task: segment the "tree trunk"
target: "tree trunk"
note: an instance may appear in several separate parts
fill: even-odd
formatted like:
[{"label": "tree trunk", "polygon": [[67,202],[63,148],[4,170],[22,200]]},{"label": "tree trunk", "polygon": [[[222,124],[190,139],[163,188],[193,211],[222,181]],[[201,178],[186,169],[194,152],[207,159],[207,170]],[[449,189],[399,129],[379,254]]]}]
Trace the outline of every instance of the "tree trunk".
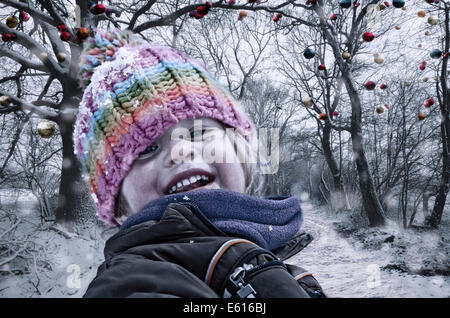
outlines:
[{"label": "tree trunk", "polygon": [[[352,110],[351,123],[351,130],[352,148],[355,159],[364,209],[369,221],[369,226],[379,226],[385,224],[385,218],[383,209],[375,190],[372,178],[370,174],[369,167],[363,148],[363,141],[361,124],[362,110],[360,97],[354,83],[350,67],[351,65],[351,60],[347,61],[343,59],[340,45],[335,33],[327,27],[328,16],[323,9],[323,3],[319,2],[313,8],[320,18],[320,21],[323,26],[321,29],[327,41],[332,48],[334,57],[338,65],[343,77],[347,92],[350,98]],[[348,41],[349,47],[348,49],[351,54],[354,54],[353,49],[354,33]]]},{"label": "tree trunk", "polygon": [[83,180],[82,171],[80,162],[73,152],[74,148],[74,144],[72,136],[72,129],[75,120],[75,116],[61,115],[59,125],[62,140],[63,150],[63,158],[61,172],[61,180],[59,189],[58,204],[56,211],[55,222],[59,224],[71,232],[75,232],[75,225],[84,221],[80,218],[95,210],[94,209],[87,183]]},{"label": "tree trunk", "polygon": [[425,192],[422,197],[423,203],[423,214],[425,219],[427,219],[429,215],[428,205],[429,197],[430,199],[430,194],[426,192]]},{"label": "tree trunk", "polygon": [[361,194],[363,202],[363,206],[369,221],[369,226],[380,226],[385,224],[385,218],[383,209],[376,192],[370,172],[369,166],[364,152],[361,122],[362,111],[360,97],[354,85],[354,81],[345,64],[343,76],[347,91],[350,97],[352,109],[351,128],[352,149],[357,169]]},{"label": "tree trunk", "polygon": [[334,191],[332,192],[330,196],[332,207],[338,211],[344,210],[346,206],[345,201],[345,195],[342,182],[340,171],[336,161],[333,155],[330,142],[331,130],[331,126],[326,123],[323,129],[322,144],[322,148],[324,152],[324,156],[333,178]]},{"label": "tree trunk", "polygon": [[[449,171],[450,167],[450,120],[449,116],[450,110],[450,91],[447,84],[448,78],[447,73],[448,58],[444,58],[443,60],[440,77],[440,82],[443,94],[439,101],[441,113],[441,136],[443,152],[442,154],[443,158],[442,163],[442,174],[439,189],[431,215],[426,220],[425,224],[433,228],[437,228],[441,221],[444,208],[449,188],[449,181],[450,175]],[[445,12],[445,48],[444,52],[449,52],[450,46],[450,7],[446,7]],[[436,90],[439,97],[439,88],[437,83],[437,88]]]}]

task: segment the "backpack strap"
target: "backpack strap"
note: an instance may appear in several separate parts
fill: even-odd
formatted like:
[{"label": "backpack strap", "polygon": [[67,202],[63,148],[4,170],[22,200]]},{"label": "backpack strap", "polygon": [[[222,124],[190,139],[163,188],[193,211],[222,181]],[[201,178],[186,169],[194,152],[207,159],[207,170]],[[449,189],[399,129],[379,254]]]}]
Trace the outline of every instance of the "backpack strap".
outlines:
[{"label": "backpack strap", "polygon": [[[243,239],[232,239],[223,243],[212,257],[207,269],[204,281],[208,285],[217,291],[220,289],[223,278],[222,276],[226,275],[232,268],[235,263],[239,261],[239,257],[244,253],[248,251],[253,249],[258,248],[258,245],[250,241]],[[230,251],[232,253],[226,253]]]},{"label": "backpack strap", "polygon": [[286,264],[288,270],[294,278],[299,284],[308,294],[312,298],[325,298],[327,297],[323,291],[321,286],[311,273],[307,270],[299,266],[288,264]]}]

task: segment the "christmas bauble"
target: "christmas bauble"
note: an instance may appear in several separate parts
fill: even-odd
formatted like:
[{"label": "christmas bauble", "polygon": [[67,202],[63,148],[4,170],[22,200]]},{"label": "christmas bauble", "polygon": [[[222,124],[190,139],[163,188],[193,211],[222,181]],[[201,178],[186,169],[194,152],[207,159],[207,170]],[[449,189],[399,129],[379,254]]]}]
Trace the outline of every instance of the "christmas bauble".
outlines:
[{"label": "christmas bauble", "polygon": [[400,8],[404,7],[405,3],[405,1],[403,0],[394,0],[392,3],[395,8]]},{"label": "christmas bauble", "polygon": [[86,39],[90,36],[90,32],[88,28],[84,27],[80,27],[77,31],[76,35],[79,40],[84,41]]},{"label": "christmas bauble", "polygon": [[441,57],[442,55],[442,51],[441,51],[438,49],[433,49],[430,53],[430,57],[434,59],[437,59]]},{"label": "christmas bauble", "polygon": [[55,130],[55,126],[53,122],[47,121],[43,121],[38,124],[37,129],[38,134],[43,138],[51,138],[54,134]]},{"label": "christmas bauble", "polygon": [[418,14],[418,16],[422,18],[426,16],[426,12],[423,10],[419,10],[417,14]]},{"label": "christmas bauble", "polygon": [[242,21],[246,16],[247,18],[247,12],[243,10],[241,11],[240,12],[238,18],[239,21]]},{"label": "christmas bauble", "polygon": [[56,57],[59,62],[64,62],[66,60],[67,56],[65,53],[59,52],[61,53],[58,53]]},{"label": "christmas bauble", "polygon": [[428,23],[431,25],[437,25],[439,22],[439,18],[437,16],[433,15],[431,15],[428,19]]},{"label": "christmas bauble", "polygon": [[3,106],[9,106],[9,105],[11,101],[10,97],[6,95],[4,95],[0,97],[0,105]]},{"label": "christmas bauble", "polygon": [[340,7],[343,8],[349,8],[351,5],[351,0],[341,0],[339,3]]},{"label": "christmas bauble", "polygon": [[312,107],[313,105],[313,101],[311,97],[308,97],[304,98],[302,102],[303,102],[303,104],[307,107]]},{"label": "christmas bauble", "polygon": [[369,42],[373,41],[375,37],[373,33],[369,31],[363,33],[362,37],[365,42]]},{"label": "christmas bauble", "polygon": [[63,41],[69,41],[71,37],[70,33],[66,31],[64,31],[60,33],[60,39]]},{"label": "christmas bauble", "polygon": [[11,16],[7,17],[6,21],[6,25],[10,28],[16,28],[18,24],[19,21],[18,20],[15,16]]},{"label": "christmas bauble", "polygon": [[19,18],[20,20],[25,22],[29,20],[30,18],[29,14],[28,13],[24,11],[20,11],[19,16]]},{"label": "christmas bauble", "polygon": [[374,62],[378,64],[383,64],[384,62],[384,58],[381,54],[377,53],[375,53],[374,56]]},{"label": "christmas bauble", "polygon": [[375,89],[376,85],[377,84],[373,81],[369,81],[364,84],[366,85],[364,85],[367,90],[371,90],[370,91]]},{"label": "christmas bauble", "polygon": [[316,53],[313,49],[309,48],[305,49],[305,50],[303,54],[306,59],[310,59],[315,58],[313,57],[317,54]]}]

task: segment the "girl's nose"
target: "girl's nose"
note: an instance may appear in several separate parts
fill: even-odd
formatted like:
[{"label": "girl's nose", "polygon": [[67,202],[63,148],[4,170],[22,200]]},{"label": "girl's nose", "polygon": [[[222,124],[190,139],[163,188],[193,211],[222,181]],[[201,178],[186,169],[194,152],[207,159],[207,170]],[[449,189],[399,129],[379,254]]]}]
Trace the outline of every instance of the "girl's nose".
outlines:
[{"label": "girl's nose", "polygon": [[191,142],[190,140],[180,139],[170,140],[169,146],[165,155],[164,162],[165,167],[169,167],[173,165],[190,162],[194,161],[201,153],[201,143],[195,142]]}]

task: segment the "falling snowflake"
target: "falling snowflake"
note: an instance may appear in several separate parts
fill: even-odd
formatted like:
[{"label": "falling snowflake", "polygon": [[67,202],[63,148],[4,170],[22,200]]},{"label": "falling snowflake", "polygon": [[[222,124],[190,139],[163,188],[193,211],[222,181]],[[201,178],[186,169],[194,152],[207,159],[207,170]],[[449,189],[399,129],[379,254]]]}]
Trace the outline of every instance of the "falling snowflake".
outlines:
[{"label": "falling snowflake", "polygon": [[272,232],[273,228],[270,224],[269,229],[270,232],[271,230]]},{"label": "falling snowflake", "polygon": [[183,200],[190,200],[188,196],[186,194],[183,198]]}]

